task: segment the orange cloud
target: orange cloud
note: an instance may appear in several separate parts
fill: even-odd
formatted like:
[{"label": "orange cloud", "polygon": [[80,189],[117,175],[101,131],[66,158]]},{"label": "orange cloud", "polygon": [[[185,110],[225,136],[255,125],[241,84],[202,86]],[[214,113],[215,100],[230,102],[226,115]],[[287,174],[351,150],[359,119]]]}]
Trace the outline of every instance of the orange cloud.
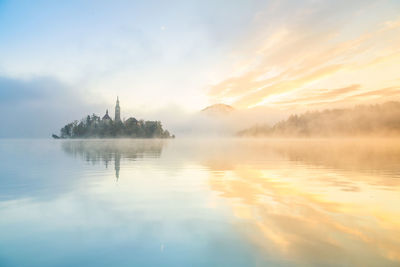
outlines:
[{"label": "orange cloud", "polygon": [[332,74],[340,70],[344,66],[337,63],[337,65],[326,66],[300,78],[292,80],[284,80],[269,86],[267,86],[253,93],[244,96],[235,103],[238,107],[243,107],[249,106],[260,103],[266,97],[275,94],[283,93],[297,89],[310,83],[323,78]]},{"label": "orange cloud", "polygon": [[287,104],[304,103],[318,101],[323,101],[328,99],[330,100],[335,99],[338,97],[352,93],[359,90],[361,86],[360,84],[354,84],[356,85],[352,85],[341,88],[332,89],[328,90],[329,89],[314,91],[310,94],[305,95],[304,97],[300,97],[276,102],[276,104]]},{"label": "orange cloud", "polygon": [[[349,38],[343,33],[345,29],[335,28],[312,32],[312,29],[301,29],[295,25],[288,24],[275,30],[265,41],[260,43],[256,53],[248,53],[249,59],[243,67],[245,71],[225,79],[211,87],[208,94],[216,102],[228,102],[237,107],[241,108],[282,103],[289,104],[285,99],[291,99],[294,105],[297,97],[299,102],[312,102],[317,100],[329,103],[328,98],[350,93],[351,89],[360,91],[357,97],[347,97],[345,101],[356,103],[361,100],[367,100],[367,95],[362,95],[362,90],[369,91],[375,90],[370,85],[372,80],[381,87],[397,86],[388,82],[393,80],[393,73],[384,71],[385,65],[377,72],[372,72],[360,79],[368,68],[373,68],[379,64],[388,63],[396,64],[396,60],[399,56],[400,46],[398,41],[400,34],[400,25],[398,19],[378,24],[368,32],[359,31],[356,37]],[[321,88],[341,88],[350,92],[343,92],[331,89],[332,93],[319,94],[317,84],[321,84]],[[360,85],[356,88],[347,88],[343,83]],[[382,94],[386,94],[387,90],[378,90]],[[326,86],[327,81],[331,81],[330,86]],[[308,100],[303,97],[310,96]],[[310,93],[315,89],[316,93]]]}]

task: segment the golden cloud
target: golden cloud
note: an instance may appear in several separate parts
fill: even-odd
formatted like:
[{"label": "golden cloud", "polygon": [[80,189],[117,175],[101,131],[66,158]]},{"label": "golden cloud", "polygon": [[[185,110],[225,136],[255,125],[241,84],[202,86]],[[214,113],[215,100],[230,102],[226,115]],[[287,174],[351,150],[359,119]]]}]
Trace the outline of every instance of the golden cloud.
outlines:
[{"label": "golden cloud", "polygon": [[[303,31],[290,24],[275,30],[264,42],[260,43],[256,53],[248,53],[249,59],[244,66],[245,70],[240,74],[225,79],[211,87],[208,94],[216,102],[224,102],[230,99],[232,105],[241,108],[246,108],[261,105],[282,103],[286,105],[290,103],[296,104],[296,97],[299,102],[313,102],[318,101],[327,103],[338,101],[334,98],[358,91],[358,96],[345,97],[346,101],[357,103],[362,100],[367,100],[367,95],[361,93],[365,92],[374,91],[370,86],[372,80],[382,86],[392,87],[399,85],[388,83],[394,79],[392,72],[385,71],[386,66],[361,78],[366,69],[386,64],[395,64],[400,55],[399,29],[400,25],[398,20],[383,22],[370,32],[361,32],[354,38],[346,38],[343,33],[343,29],[338,28],[328,29],[324,32],[319,31],[313,32],[308,29]],[[338,89],[330,89],[328,93],[320,93],[317,84],[323,85],[325,80],[329,80],[331,88],[336,85],[351,84],[347,86],[337,87]],[[382,97],[387,93],[391,94],[391,90],[375,90],[376,94],[380,93]],[[285,96],[277,100],[276,96]]]}]

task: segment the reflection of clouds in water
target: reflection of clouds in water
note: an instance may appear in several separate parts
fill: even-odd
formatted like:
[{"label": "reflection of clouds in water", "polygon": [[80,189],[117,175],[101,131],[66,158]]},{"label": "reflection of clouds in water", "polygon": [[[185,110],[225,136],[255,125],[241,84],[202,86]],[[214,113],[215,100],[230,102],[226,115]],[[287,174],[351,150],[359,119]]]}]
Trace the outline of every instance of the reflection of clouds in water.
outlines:
[{"label": "reflection of clouds in water", "polygon": [[[389,140],[380,141],[320,140],[270,140],[220,139],[204,140],[196,139],[176,140],[65,140],[9,141],[2,144],[0,176],[0,194],[3,200],[29,198],[28,202],[3,202],[2,205],[13,205],[10,214],[2,213],[2,222],[18,233],[22,233],[20,245],[30,240],[23,230],[40,227],[47,230],[38,234],[39,238],[49,236],[53,247],[56,240],[64,241],[72,235],[70,229],[79,229],[69,246],[85,252],[80,246],[76,247],[76,240],[82,240],[82,233],[94,233],[93,251],[98,251],[97,245],[115,235],[121,236],[120,245],[131,250],[132,240],[142,237],[143,244],[157,239],[149,251],[162,251],[166,255],[175,249],[160,233],[165,233],[174,240],[186,238],[189,249],[197,253],[199,247],[189,247],[197,245],[233,262],[241,257],[244,245],[255,255],[261,252],[268,260],[286,265],[314,265],[383,266],[398,265],[400,261],[400,195],[399,164],[400,142]],[[108,171],[100,170],[89,164],[113,165],[118,176],[120,168],[122,178],[117,186],[109,177]],[[48,225],[56,225],[59,234],[47,233]],[[4,237],[4,247],[15,249]],[[113,251],[116,246],[113,242],[106,250]],[[200,242],[191,242],[201,235]],[[121,259],[121,254],[118,249],[116,258]],[[104,227],[107,231],[96,232]],[[234,256],[225,256],[224,251]],[[236,248],[232,254],[231,246]]]},{"label": "reflection of clouds in water", "polygon": [[[304,170],[309,169],[323,169],[324,179],[319,179],[318,182],[326,182],[326,186],[336,186],[345,191],[358,191],[355,182],[361,182],[391,190],[400,185],[400,144],[400,140],[367,139],[363,140],[347,139],[342,140],[326,139],[288,139],[284,140],[272,139],[262,140],[246,139],[232,142],[217,142],[207,147],[214,147],[208,152],[202,150],[202,162],[213,170],[225,171],[234,169],[238,165],[249,164],[256,168],[268,168],[273,169],[289,160],[293,164],[286,171],[288,175],[293,174],[292,168],[300,167]],[[329,170],[342,175],[327,175]],[[351,179],[347,179],[350,174]],[[280,169],[281,173],[285,171]]]},{"label": "reflection of clouds in water", "polygon": [[390,266],[400,264],[400,233],[400,180],[393,177],[399,174],[400,150],[399,142],[384,141],[379,143],[368,141],[295,141],[282,141],[260,142],[254,144],[246,143],[225,149],[226,157],[216,154],[204,161],[211,169],[210,184],[211,188],[230,201],[235,215],[257,229],[254,233],[245,226],[240,228],[271,255],[276,255],[291,262],[321,265],[339,264],[360,266],[373,265]]},{"label": "reflection of clouds in water", "polygon": [[135,160],[143,158],[157,158],[161,156],[162,149],[165,144],[165,140],[138,140],[116,139],[106,139],[100,140],[67,140],[62,143],[62,148],[66,153],[74,156],[75,157],[79,156],[86,161],[95,164],[103,162],[107,169],[110,162],[114,162],[114,166],[116,178],[119,178],[121,159]]},{"label": "reflection of clouds in water", "polygon": [[367,172],[386,171],[393,175],[400,175],[400,165],[398,164],[400,159],[400,140],[367,139],[362,140],[330,140],[326,140],[306,140],[299,142],[280,143],[272,145],[272,148],[288,157],[291,161],[299,161],[307,164],[324,166],[330,168],[339,169],[348,171]]}]

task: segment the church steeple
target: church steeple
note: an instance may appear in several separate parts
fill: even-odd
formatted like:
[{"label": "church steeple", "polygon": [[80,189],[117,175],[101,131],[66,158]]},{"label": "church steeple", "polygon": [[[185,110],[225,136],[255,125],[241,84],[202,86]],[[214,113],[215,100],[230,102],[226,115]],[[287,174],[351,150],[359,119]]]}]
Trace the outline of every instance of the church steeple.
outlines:
[{"label": "church steeple", "polygon": [[115,109],[115,122],[120,121],[121,121],[120,114],[120,112],[119,99],[117,95],[117,99]]}]

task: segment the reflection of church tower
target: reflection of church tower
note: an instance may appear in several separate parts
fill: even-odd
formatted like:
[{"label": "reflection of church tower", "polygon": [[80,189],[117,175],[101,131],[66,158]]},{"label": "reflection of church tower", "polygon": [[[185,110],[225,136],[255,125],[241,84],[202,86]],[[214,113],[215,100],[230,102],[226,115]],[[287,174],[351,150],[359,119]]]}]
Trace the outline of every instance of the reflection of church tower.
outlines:
[{"label": "reflection of church tower", "polygon": [[118,181],[119,177],[120,167],[121,154],[118,152],[116,152],[114,156],[114,162],[115,172],[116,178]]},{"label": "reflection of church tower", "polygon": [[115,122],[120,121],[121,121],[120,115],[120,111],[119,100],[117,96],[117,99],[115,109]]}]

